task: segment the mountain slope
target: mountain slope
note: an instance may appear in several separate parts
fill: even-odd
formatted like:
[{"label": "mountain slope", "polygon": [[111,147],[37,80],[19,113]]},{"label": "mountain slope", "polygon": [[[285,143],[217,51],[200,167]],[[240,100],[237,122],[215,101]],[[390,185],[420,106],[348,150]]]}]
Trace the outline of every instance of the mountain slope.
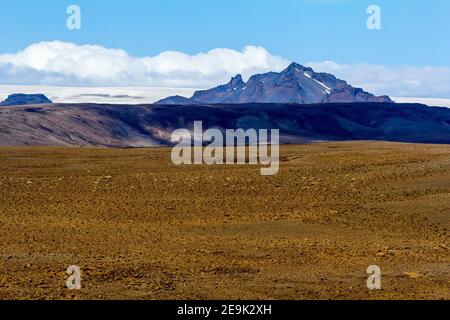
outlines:
[{"label": "mountain slope", "polygon": [[174,105],[170,107],[154,105],[132,105],[58,104],[32,106],[0,107],[0,145],[16,146],[21,145],[88,146],[125,147],[141,147],[163,145],[170,145],[170,137],[173,130],[181,128],[192,128],[194,121],[203,121],[203,129],[216,128],[223,130],[228,129],[280,129],[281,143],[299,143],[313,141],[334,141],[373,140],[426,143],[450,143],[450,108],[435,108],[414,104],[356,103],[341,104],[329,103],[327,104],[301,105],[286,104],[198,105]]},{"label": "mountain slope", "polygon": [[185,105],[194,103],[209,104],[230,103],[228,104],[247,103],[287,103],[304,104],[323,103],[344,102],[348,103],[353,102],[375,102],[394,103],[389,97],[385,96],[377,97],[359,88],[355,88],[343,81],[330,74],[324,73],[317,73],[312,69],[296,63],[293,63],[280,73],[272,72],[251,76],[246,84],[240,75],[233,77],[229,83],[207,90],[197,91],[190,99],[184,98],[182,102],[179,97],[170,97],[157,102],[156,104],[160,104],[181,102]]}]

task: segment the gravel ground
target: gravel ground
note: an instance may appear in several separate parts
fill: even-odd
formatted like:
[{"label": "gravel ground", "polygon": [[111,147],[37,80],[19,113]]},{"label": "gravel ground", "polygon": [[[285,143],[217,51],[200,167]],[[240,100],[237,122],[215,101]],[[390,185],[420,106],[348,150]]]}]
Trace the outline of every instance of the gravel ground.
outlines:
[{"label": "gravel ground", "polygon": [[[450,299],[450,293],[450,147],[446,145],[429,145],[362,142],[282,146],[281,151],[281,168],[278,176],[260,176],[260,166],[173,166],[169,149],[7,148],[0,148],[0,299]],[[368,290],[366,268],[376,264],[382,269],[382,290]],[[81,290],[66,289],[67,267],[74,264],[81,268]]]}]

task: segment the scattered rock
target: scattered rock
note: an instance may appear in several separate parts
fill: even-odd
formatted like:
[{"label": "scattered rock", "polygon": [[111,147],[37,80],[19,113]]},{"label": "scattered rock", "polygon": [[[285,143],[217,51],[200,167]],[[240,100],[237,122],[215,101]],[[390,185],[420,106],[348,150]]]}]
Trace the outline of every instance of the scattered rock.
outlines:
[{"label": "scattered rock", "polygon": [[418,272],[404,272],[404,275],[408,277],[409,278],[414,279],[418,279],[422,277],[420,273]]}]

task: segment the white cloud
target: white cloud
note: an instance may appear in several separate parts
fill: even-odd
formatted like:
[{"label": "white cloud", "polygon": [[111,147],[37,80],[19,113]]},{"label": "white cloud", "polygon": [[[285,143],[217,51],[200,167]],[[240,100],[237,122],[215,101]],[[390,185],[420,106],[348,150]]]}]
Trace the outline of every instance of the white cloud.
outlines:
[{"label": "white cloud", "polygon": [[6,54],[0,55],[0,82],[4,84],[25,84],[107,86],[153,86],[186,87],[208,87],[226,81],[240,72],[245,78],[255,73],[271,71],[280,71],[290,62],[278,56],[271,55],[265,48],[254,46],[246,46],[241,52],[229,49],[215,49],[206,53],[191,55],[180,52],[168,51],[152,57],[134,57],[119,49],[110,49],[95,45],[79,45],[57,41],[34,44],[15,54]]},{"label": "white cloud", "polygon": [[395,102],[400,103],[415,103],[424,104],[429,106],[440,107],[445,107],[450,108],[450,99],[434,98],[427,98],[407,97],[391,97]]},{"label": "white cloud", "polygon": [[314,62],[306,64],[319,72],[324,72],[331,73],[356,87],[360,87],[367,91],[371,92],[378,95],[387,95],[399,97],[431,97],[450,98],[450,67],[433,67],[429,66],[421,67],[410,67],[406,66],[398,67],[390,67],[381,65],[361,64],[354,65],[346,64],[341,64],[334,62],[328,61],[326,62]]},{"label": "white cloud", "polygon": [[[191,88],[207,88],[228,82],[231,77],[239,73],[246,79],[253,74],[271,71],[282,71],[291,61],[270,53],[263,47],[247,46],[241,51],[222,48],[192,55],[174,51],[166,51],[155,56],[143,57],[135,57],[120,49],[111,49],[96,45],[80,45],[57,41],[36,43],[21,51],[14,54],[0,54],[0,84],[9,85],[43,85],[73,87],[105,87],[109,86]],[[307,64],[319,72],[331,73],[353,85],[378,95],[388,95],[396,97],[417,97],[450,98],[450,67],[392,67],[380,65],[362,64],[352,65],[333,62],[313,62]]]}]

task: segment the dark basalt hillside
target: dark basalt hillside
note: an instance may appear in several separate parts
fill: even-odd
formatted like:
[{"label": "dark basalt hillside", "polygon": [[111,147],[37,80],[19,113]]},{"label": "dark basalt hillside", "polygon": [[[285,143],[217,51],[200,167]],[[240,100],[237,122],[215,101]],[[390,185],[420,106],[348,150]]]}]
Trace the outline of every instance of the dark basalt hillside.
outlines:
[{"label": "dark basalt hillside", "polygon": [[170,107],[157,105],[122,105],[74,104],[53,104],[37,106],[0,107],[0,145],[40,145],[134,147],[169,145],[172,131],[181,128],[192,128],[194,121],[203,121],[203,129],[213,128],[229,129],[248,128],[280,129],[281,143],[297,143],[321,141],[336,141],[369,140],[450,144],[450,108],[435,108],[417,104],[363,103],[329,103],[308,105],[283,104],[176,105]]}]

